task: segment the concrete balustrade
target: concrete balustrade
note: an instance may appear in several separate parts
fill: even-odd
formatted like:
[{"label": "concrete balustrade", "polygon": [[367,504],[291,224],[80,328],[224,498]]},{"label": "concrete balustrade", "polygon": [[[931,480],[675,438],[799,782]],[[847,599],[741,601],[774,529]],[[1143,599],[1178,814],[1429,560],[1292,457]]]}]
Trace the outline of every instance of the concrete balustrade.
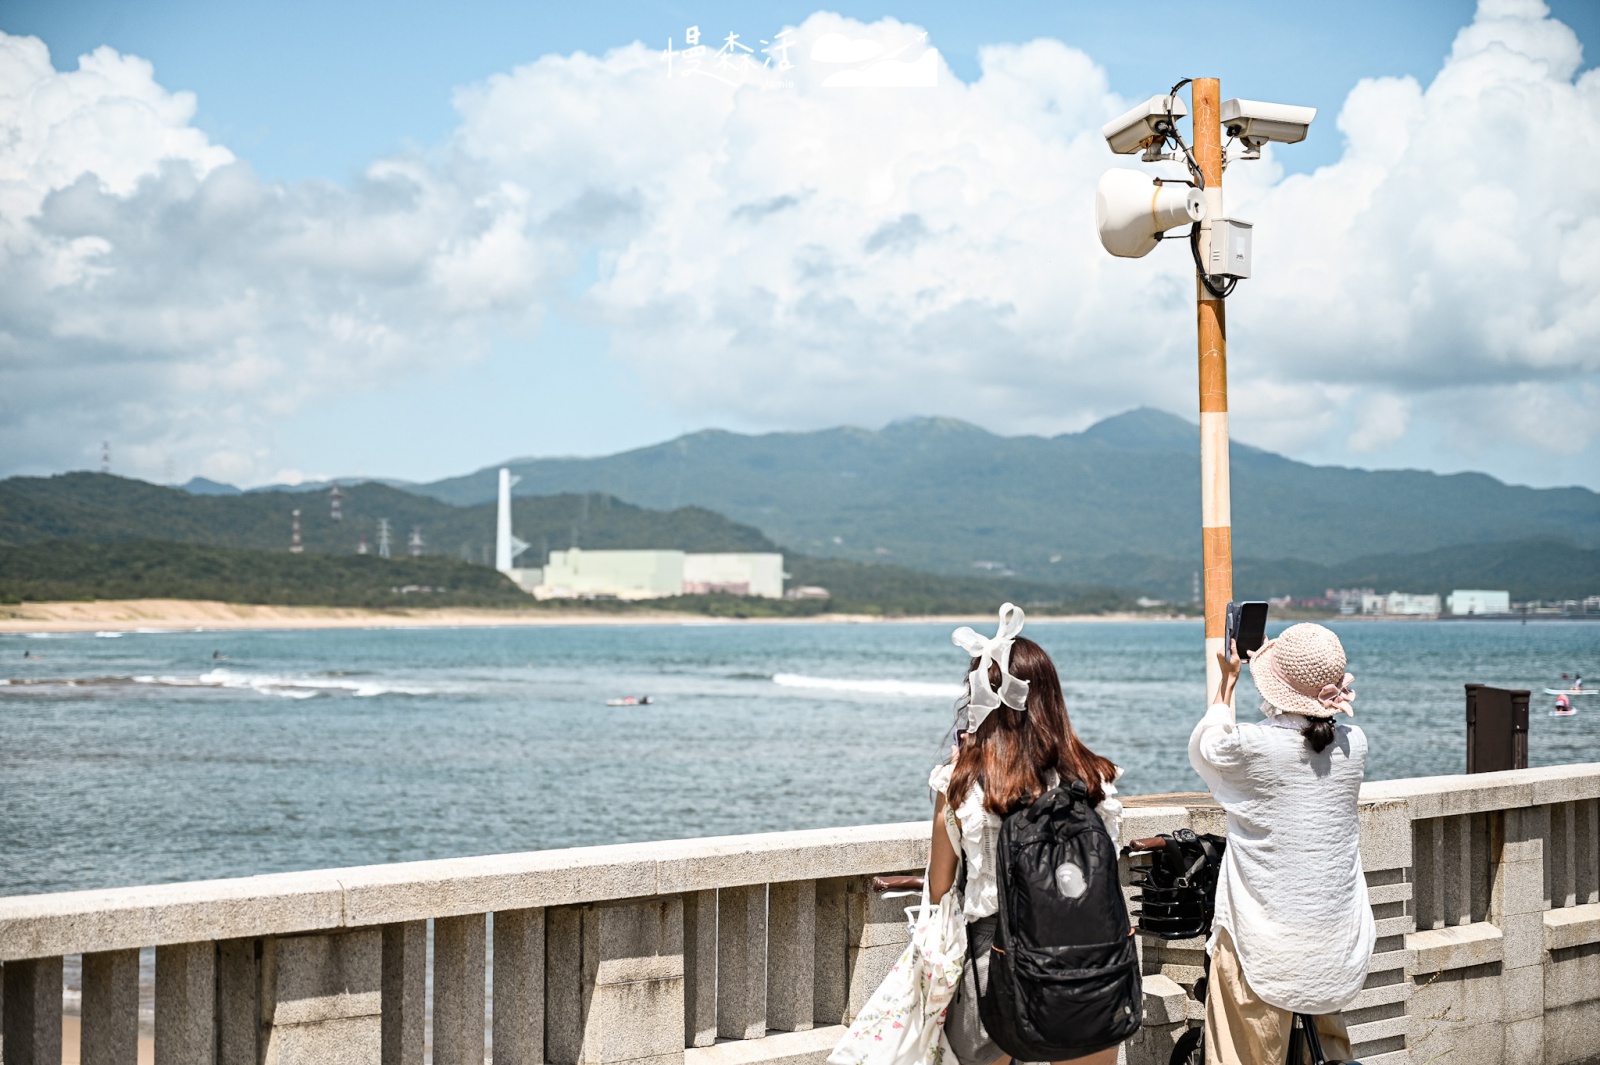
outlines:
[{"label": "concrete balustrade", "polygon": [[[62,1060],[63,957],[82,954],[81,1059],[87,1065],[134,1065],[140,1050],[139,949],[155,947],[154,1056],[158,1065],[411,1065],[495,1062],[499,1065],[819,1065],[906,945],[906,900],[872,894],[870,876],[918,869],[925,863],[929,825],[917,823],[521,854],[0,899],[0,1053],[4,1065],[54,1065]],[[1600,1060],[1600,764],[1368,784],[1362,793],[1362,853],[1379,939],[1367,986],[1346,1013],[1357,1055],[1367,1065],[1425,1062],[1561,1065]],[[1175,1039],[1202,1016],[1191,989],[1204,970],[1203,943],[1144,940],[1145,1026],[1122,1054],[1128,1065],[1165,1065]],[[1127,839],[1177,829],[1223,832],[1222,811],[1202,799],[1132,804],[1124,821]]]}]

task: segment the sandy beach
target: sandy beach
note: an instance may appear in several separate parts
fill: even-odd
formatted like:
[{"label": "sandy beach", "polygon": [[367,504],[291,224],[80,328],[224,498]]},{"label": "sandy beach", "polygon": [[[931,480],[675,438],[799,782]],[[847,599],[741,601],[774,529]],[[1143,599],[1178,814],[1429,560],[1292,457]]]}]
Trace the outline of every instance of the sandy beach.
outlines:
[{"label": "sandy beach", "polygon": [[[373,610],[352,608],[275,606],[190,600],[146,599],[27,603],[0,607],[0,633],[160,629],[246,630],[251,629],[330,629],[657,624],[662,625],[959,622],[982,620],[977,616],[894,616],[823,614],[806,617],[734,619],[660,610],[639,610],[626,613],[534,610],[452,609]],[[1145,621],[1166,619],[1145,614],[1111,614],[1105,615],[1031,616],[1036,621]]]}]

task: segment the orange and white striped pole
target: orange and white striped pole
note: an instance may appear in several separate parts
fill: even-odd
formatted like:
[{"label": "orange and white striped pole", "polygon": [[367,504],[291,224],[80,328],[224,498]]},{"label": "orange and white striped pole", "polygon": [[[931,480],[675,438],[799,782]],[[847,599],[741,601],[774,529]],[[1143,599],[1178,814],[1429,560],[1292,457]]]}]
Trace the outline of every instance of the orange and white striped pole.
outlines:
[{"label": "orange and white striped pole", "polygon": [[[1203,575],[1207,701],[1214,697],[1221,675],[1216,657],[1224,645],[1226,605],[1232,598],[1232,561],[1226,349],[1226,320],[1224,300],[1213,297],[1197,274],[1197,295]],[[1204,179],[1207,211],[1202,225],[1202,262],[1208,253],[1212,219],[1224,217],[1222,192],[1223,158],[1220,117],[1220,87],[1218,79],[1205,78],[1192,81],[1193,151]]]}]

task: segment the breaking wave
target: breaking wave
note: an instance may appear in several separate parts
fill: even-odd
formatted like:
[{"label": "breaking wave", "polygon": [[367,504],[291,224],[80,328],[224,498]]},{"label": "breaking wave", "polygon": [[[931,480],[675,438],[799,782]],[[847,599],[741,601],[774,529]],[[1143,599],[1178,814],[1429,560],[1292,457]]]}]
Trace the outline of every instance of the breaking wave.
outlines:
[{"label": "breaking wave", "polygon": [[179,688],[241,689],[285,698],[300,699],[314,698],[320,694],[365,697],[388,695],[434,695],[433,689],[391,683],[373,679],[348,679],[337,676],[294,676],[246,673],[227,669],[216,669],[196,676],[150,675],[0,679],[0,684],[7,686],[89,688],[135,684]]},{"label": "breaking wave", "polygon": [[336,677],[292,676],[246,673],[219,667],[192,679],[169,676],[140,676],[132,678],[136,683],[183,687],[211,687],[231,689],[246,689],[287,698],[303,699],[315,697],[320,694],[347,694],[357,697],[371,697],[390,694],[419,695],[433,694],[431,689],[393,684],[375,680],[361,680]]},{"label": "breaking wave", "polygon": [[958,684],[894,680],[875,680],[819,677],[787,673],[779,673],[772,676],[772,681],[779,686],[804,689],[929,698],[954,698],[961,692]]}]

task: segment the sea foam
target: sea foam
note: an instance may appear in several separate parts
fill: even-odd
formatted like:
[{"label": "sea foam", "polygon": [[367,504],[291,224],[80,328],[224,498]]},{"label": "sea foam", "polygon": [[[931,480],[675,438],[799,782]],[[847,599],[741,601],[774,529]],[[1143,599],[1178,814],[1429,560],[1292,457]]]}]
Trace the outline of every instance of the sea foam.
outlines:
[{"label": "sea foam", "polygon": [[779,686],[804,689],[927,698],[954,698],[960,693],[960,685],[952,684],[880,679],[829,678],[779,672],[771,678]]}]

